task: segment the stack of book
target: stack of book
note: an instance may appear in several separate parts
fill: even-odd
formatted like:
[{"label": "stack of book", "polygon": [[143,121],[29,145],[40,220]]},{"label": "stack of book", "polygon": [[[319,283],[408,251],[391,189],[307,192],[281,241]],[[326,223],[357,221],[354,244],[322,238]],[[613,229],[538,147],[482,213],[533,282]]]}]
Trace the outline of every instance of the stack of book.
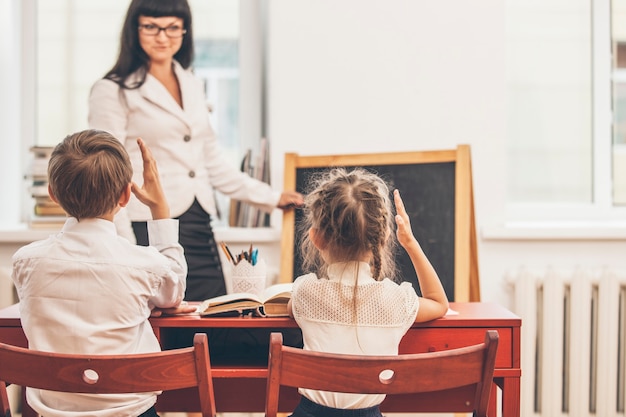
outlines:
[{"label": "stack of book", "polygon": [[47,173],[48,161],[54,147],[35,146],[30,149],[33,156],[29,175],[31,182],[29,189],[31,195],[34,201],[34,206],[29,219],[29,222],[32,227],[60,227],[64,222],[66,218],[66,212],[48,196],[48,178]]},{"label": "stack of book", "polygon": [[[270,215],[260,210],[249,204],[236,200],[231,200],[230,204],[229,223],[230,227],[270,227]],[[255,160],[252,156],[252,152],[249,148],[242,161],[241,170],[252,177],[269,184],[270,182],[269,155],[269,146],[267,138],[262,138],[260,144],[260,151]]]}]

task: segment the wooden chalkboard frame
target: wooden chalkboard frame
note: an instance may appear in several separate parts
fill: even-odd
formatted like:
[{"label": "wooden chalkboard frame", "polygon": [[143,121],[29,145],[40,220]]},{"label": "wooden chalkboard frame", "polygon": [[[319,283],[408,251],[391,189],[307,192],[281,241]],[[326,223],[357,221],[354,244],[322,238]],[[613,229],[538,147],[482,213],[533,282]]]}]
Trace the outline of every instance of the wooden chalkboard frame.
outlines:
[{"label": "wooden chalkboard frame", "polygon": [[[454,301],[480,301],[477,247],[475,227],[470,148],[469,145],[458,145],[456,149],[443,150],[386,153],[303,156],[293,153],[285,153],[284,178],[284,190],[296,190],[298,169],[342,167],[364,167],[373,166],[454,163],[454,191],[454,208]],[[291,282],[294,278],[294,244],[296,232],[295,227],[295,215],[294,210],[283,212],[283,219],[281,241],[281,253],[280,282]],[[404,195],[410,191],[402,190]]]}]

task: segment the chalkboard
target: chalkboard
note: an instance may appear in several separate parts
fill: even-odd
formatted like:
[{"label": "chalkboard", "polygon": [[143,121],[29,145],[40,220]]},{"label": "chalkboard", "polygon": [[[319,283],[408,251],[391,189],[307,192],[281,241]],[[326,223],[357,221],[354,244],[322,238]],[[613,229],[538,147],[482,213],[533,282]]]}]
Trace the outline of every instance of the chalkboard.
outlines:
[{"label": "chalkboard", "polygon": [[[295,190],[305,193],[309,185],[309,177],[332,167],[361,167],[379,175],[389,183],[391,189],[399,189],[410,217],[413,231],[440,278],[449,300],[462,301],[480,301],[472,188],[469,145],[460,145],[454,150],[344,155],[300,156],[294,153],[285,154],[285,190]],[[281,262],[280,281],[288,282],[303,274],[299,249],[299,225],[302,215],[302,210],[284,212],[281,242]],[[416,273],[406,252],[398,246],[396,258],[400,278],[413,283],[414,288],[419,289]]]}]

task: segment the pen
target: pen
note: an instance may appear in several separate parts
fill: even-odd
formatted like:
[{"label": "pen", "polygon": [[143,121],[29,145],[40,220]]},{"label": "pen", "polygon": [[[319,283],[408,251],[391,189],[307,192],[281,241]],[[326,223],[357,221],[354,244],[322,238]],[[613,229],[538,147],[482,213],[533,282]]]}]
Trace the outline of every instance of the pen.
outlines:
[{"label": "pen", "polygon": [[226,256],[230,262],[235,263],[235,260],[227,245],[223,242],[220,242],[220,245]]}]

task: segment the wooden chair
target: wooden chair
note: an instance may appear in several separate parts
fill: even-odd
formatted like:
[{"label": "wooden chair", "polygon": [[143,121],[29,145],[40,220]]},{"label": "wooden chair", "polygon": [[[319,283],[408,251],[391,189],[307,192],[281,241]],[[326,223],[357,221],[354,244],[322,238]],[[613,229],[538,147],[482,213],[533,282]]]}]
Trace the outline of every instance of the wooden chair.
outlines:
[{"label": "wooden chair", "polygon": [[[287,386],[335,392],[379,394],[404,394],[425,393],[429,396],[437,392],[463,397],[449,402],[450,409],[445,409],[449,403],[444,403],[438,411],[449,412],[474,412],[475,417],[486,417],[491,388],[498,342],[498,332],[490,329],[486,334],[484,343],[471,346],[436,352],[397,355],[393,356],[374,356],[335,354],[308,351],[282,345],[282,333],[272,333],[270,339],[269,367],[266,397],[266,417],[277,416],[280,386]],[[388,373],[383,371],[393,370],[393,375],[388,378]]]},{"label": "wooden chair", "polygon": [[194,336],[194,347],[183,348],[152,353],[125,355],[83,355],[61,354],[36,351],[0,343],[0,409],[3,417],[11,416],[5,383],[48,390],[77,393],[135,393],[173,390],[197,386],[203,417],[214,417],[216,414],[207,335],[199,333]]}]

